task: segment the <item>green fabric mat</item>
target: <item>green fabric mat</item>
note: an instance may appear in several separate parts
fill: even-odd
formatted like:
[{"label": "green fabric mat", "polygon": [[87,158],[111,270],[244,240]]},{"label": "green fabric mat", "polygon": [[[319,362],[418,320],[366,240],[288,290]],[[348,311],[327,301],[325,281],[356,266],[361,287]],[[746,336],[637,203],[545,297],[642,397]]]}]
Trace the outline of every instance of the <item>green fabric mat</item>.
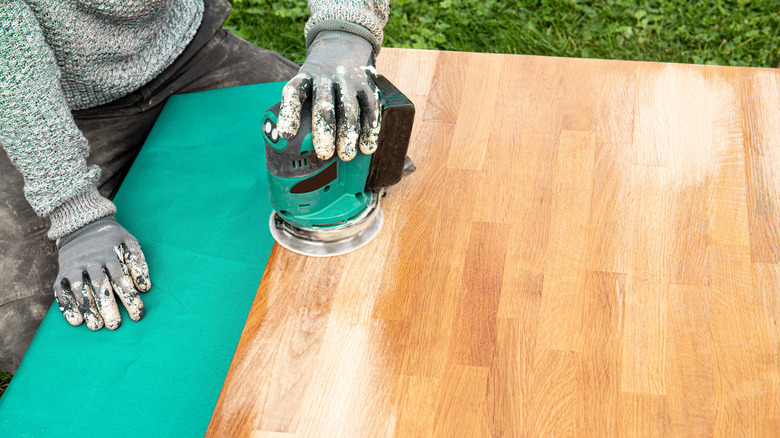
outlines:
[{"label": "green fabric mat", "polygon": [[147,316],[136,324],[123,311],[119,330],[91,332],[84,326],[70,327],[54,305],[49,311],[0,404],[0,437],[195,437],[204,435],[273,244],[267,225],[271,211],[266,182],[265,159],[260,122],[263,112],[279,100],[284,82],[214,90],[171,97],[116,197],[117,219],[140,241],[150,266],[152,289],[143,296]]}]

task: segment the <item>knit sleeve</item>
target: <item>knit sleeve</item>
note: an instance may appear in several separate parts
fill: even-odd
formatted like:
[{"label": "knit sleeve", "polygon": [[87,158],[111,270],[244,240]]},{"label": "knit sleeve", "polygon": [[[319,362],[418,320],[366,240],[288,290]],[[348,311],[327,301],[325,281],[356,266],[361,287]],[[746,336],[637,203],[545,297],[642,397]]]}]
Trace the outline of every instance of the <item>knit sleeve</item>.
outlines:
[{"label": "knit sleeve", "polygon": [[383,40],[383,29],[388,19],[389,13],[389,0],[309,0],[308,4],[311,14],[305,28],[307,46],[311,44],[318,33],[327,30],[343,30],[363,36],[373,44],[377,54]]},{"label": "knit sleeve", "polygon": [[89,150],[88,142],[75,124],[60,83],[60,69],[29,6],[21,0],[3,0],[0,4],[0,142],[13,164],[24,176],[24,195],[39,216],[49,216],[52,222],[49,237],[58,238],[96,219],[113,213],[116,209],[111,202],[98,194],[96,186],[101,170],[96,166],[87,166],[86,160]]}]

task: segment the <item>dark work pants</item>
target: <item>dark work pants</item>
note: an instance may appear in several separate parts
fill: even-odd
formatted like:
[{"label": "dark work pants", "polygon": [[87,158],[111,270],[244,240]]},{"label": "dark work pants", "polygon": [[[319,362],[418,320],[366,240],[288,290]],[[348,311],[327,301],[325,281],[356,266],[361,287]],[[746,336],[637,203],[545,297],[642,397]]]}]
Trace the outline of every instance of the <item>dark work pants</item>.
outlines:
[{"label": "dark work pants", "polygon": [[[230,6],[225,0],[206,0],[204,19],[194,39],[174,64],[141,89],[116,101],[98,107],[73,112],[76,122],[90,143],[89,164],[98,164],[102,169],[102,177],[97,185],[104,196],[113,196],[159,115],[167,98],[173,94],[259,83],[288,80],[299,70],[296,64],[273,52],[257,47],[222,29],[222,24],[229,14]],[[23,182],[21,174],[12,166],[5,152],[0,152],[0,371],[15,372],[45,313],[53,302],[53,287],[58,269],[56,247],[46,236],[48,221],[37,216],[23,196]],[[88,330],[82,326],[72,330]]]}]

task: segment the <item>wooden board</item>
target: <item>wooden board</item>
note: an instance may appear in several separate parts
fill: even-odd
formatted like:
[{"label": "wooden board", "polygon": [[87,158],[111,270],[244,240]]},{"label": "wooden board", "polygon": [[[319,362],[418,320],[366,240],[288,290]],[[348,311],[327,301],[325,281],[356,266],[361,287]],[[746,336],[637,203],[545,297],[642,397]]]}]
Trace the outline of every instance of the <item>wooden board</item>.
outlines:
[{"label": "wooden board", "polygon": [[780,426],[780,73],[776,70],[384,49],[377,67],[416,103],[417,113],[410,152],[419,170],[390,190],[384,204],[385,226],[378,239],[360,251],[333,259],[305,258],[275,246],[209,428],[209,437],[382,436],[777,436]]}]

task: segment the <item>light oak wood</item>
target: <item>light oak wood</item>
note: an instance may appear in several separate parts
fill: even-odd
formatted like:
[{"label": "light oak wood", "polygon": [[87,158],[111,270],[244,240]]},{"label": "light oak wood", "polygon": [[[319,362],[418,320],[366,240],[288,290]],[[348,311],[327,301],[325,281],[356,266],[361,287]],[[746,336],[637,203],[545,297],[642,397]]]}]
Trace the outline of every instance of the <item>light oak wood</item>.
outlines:
[{"label": "light oak wood", "polygon": [[417,113],[410,152],[419,170],[390,190],[384,204],[385,226],[377,240],[358,252],[332,259],[305,258],[275,246],[207,432],[211,437],[638,436],[780,436],[780,73],[775,70],[383,49],[377,67],[416,103]]}]

